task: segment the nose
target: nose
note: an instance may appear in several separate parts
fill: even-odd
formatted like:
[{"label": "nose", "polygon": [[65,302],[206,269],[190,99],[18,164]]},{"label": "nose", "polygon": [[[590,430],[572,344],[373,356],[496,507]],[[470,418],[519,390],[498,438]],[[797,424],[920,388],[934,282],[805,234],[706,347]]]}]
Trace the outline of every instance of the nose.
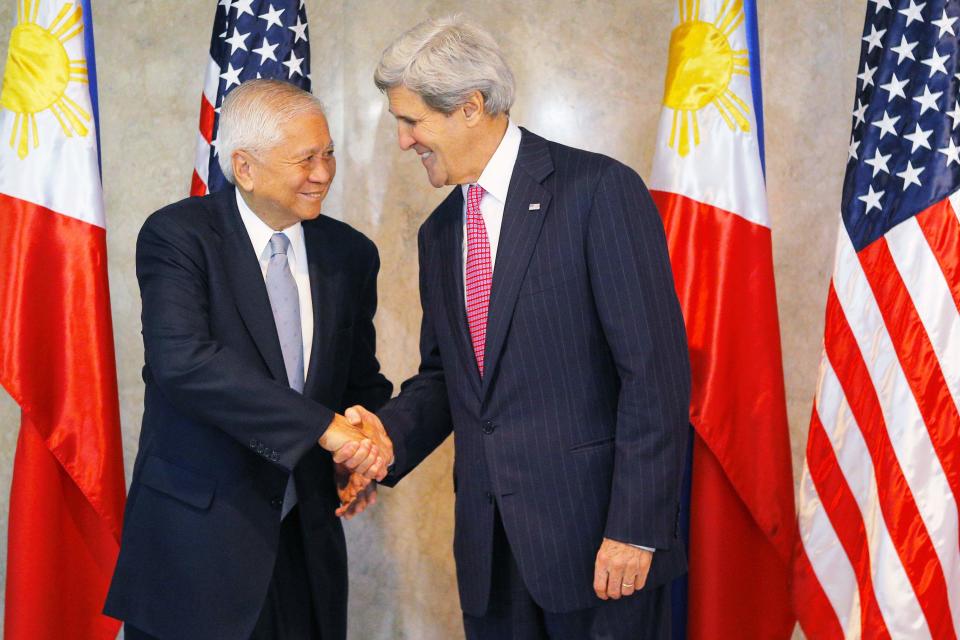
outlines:
[{"label": "nose", "polygon": [[326,159],[321,159],[314,163],[310,175],[310,181],[321,184],[328,184],[332,181],[336,171],[336,163],[335,158]]},{"label": "nose", "polygon": [[410,133],[405,125],[401,123],[402,124],[398,124],[398,143],[401,149],[405,151],[410,149],[417,142]]}]

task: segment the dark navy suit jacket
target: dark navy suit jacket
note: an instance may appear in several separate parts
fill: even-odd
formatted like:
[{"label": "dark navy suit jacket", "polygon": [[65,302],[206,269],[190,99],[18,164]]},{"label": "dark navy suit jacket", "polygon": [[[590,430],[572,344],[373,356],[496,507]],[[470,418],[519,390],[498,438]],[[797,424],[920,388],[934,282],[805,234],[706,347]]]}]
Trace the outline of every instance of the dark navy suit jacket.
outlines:
[{"label": "dark navy suit jacket", "polygon": [[524,130],[507,197],[493,278],[485,350],[485,376],[480,379],[465,319],[462,252],[463,198],[458,186],[432,214],[419,231],[420,292],[423,312],[420,369],[379,414],[396,444],[396,461],[387,483],[399,481],[453,431],[455,440],[455,554],[462,609],[479,616],[488,608],[494,505],[498,506],[509,542],[528,590],[542,608],[559,613],[598,605],[592,586],[595,557],[603,537],[656,548],[647,585],[656,587],[686,570],[677,526],[680,479],[688,425],[689,367],[683,320],[673,283],[661,218],[637,173],[611,158],[555,144]]},{"label": "dark navy suit jacket", "polygon": [[207,197],[187,199],[154,213],[145,223],[138,238],[136,262],[143,306],[145,406],[140,442],[127,504],[120,554],[104,612],[161,638],[223,640],[249,637],[262,607],[273,570],[279,536],[281,503],[290,472],[294,472],[308,565],[320,600],[319,621],[333,637],[345,637],[347,584],[345,545],[341,525],[334,512],[338,505],[330,456],[316,442],[336,412],[356,403],[382,405],[393,387],[379,372],[373,322],[379,261],[375,246],[358,231],[326,217],[303,223],[314,312],[313,344],[303,395],[290,388],[262,273],[230,188]]}]

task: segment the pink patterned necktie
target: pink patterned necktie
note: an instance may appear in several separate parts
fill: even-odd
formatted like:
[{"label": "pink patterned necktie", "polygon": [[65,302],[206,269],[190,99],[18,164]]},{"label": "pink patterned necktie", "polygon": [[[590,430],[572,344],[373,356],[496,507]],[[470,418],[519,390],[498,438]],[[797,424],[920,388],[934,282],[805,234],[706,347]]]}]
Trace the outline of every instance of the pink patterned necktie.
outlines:
[{"label": "pink patterned necktie", "polygon": [[492,278],[492,270],[490,254],[490,246],[483,218],[481,214],[480,205],[484,189],[475,183],[469,187],[467,199],[466,217],[467,239],[466,281],[466,301],[467,319],[474,351],[481,378],[484,372],[484,355],[488,310]]}]

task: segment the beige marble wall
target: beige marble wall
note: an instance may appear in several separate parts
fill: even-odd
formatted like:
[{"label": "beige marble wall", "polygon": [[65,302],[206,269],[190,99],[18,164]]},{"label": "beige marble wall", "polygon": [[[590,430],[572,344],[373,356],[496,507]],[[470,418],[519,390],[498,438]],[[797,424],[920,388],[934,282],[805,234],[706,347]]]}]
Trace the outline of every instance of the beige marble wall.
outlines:
[{"label": "beige marble wall", "polygon": [[[356,226],[375,240],[381,252],[380,354],[386,373],[397,384],[415,369],[418,318],[415,234],[420,223],[446,193],[430,188],[416,159],[399,152],[385,102],[372,85],[371,74],[380,51],[398,33],[426,16],[467,10],[497,33],[517,76],[519,91],[514,116],[518,122],[549,138],[616,156],[647,175],[650,168],[674,4],[669,0],[533,0],[521,3],[502,0],[473,3],[433,0],[354,1],[308,0],[315,92],[325,100],[338,146],[339,174],[324,211]],[[846,0],[768,1],[760,6],[768,176],[795,474],[799,472],[815,380],[853,96],[855,70],[865,3]],[[95,10],[111,283],[127,473],[136,453],[143,393],[140,377],[139,298],[134,273],[134,239],[143,220],[153,210],[186,194],[192,165],[198,102],[215,1],[97,0]],[[451,448],[449,442],[396,490],[384,490],[376,511],[347,524],[351,555],[351,638],[436,640],[462,637],[451,553],[452,529]],[[9,486],[19,413],[13,402],[0,390],[0,537],[5,538]],[[0,51],[5,51],[16,3],[0,3]],[[5,573],[5,544],[1,544],[0,577]]]}]

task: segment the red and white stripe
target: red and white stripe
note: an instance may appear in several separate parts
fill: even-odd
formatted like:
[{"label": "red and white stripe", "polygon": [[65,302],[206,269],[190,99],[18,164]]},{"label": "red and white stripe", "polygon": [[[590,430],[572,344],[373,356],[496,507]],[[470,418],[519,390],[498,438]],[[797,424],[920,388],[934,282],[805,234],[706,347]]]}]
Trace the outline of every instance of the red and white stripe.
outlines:
[{"label": "red and white stripe", "polygon": [[210,58],[205,76],[205,80],[200,103],[200,112],[197,143],[195,155],[195,165],[192,180],[190,194],[194,196],[205,195],[208,191],[207,187],[208,181],[209,164],[211,157],[211,147],[213,142],[214,126],[216,115],[215,107],[217,100],[221,69],[214,60]]},{"label": "red and white stripe", "polygon": [[798,615],[809,638],[956,638],[960,629],[960,538],[958,534],[958,497],[960,493],[960,241],[959,198],[954,196],[903,222],[857,254],[844,227],[839,230],[835,270],[827,304],[824,352],[801,485],[799,512],[800,540],[794,568],[794,595]]}]

